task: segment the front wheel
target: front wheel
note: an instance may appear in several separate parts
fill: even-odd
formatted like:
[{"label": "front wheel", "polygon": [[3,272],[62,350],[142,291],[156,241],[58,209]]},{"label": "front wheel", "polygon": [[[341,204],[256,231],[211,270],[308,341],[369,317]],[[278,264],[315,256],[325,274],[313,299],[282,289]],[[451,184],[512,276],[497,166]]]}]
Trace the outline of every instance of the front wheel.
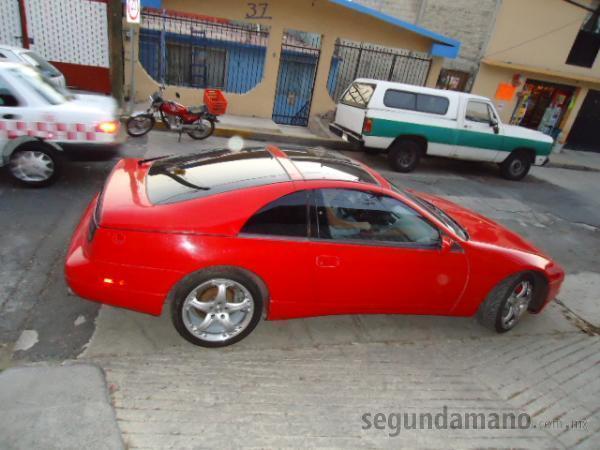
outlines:
[{"label": "front wheel", "polygon": [[524,152],[516,152],[508,156],[500,165],[501,173],[503,177],[509,180],[518,181],[524,178],[528,173],[531,167],[531,163],[532,163],[530,155]]},{"label": "front wheel", "polygon": [[534,287],[533,280],[528,274],[519,274],[508,278],[497,285],[490,293],[478,310],[477,317],[480,323],[486,327],[499,333],[503,333],[508,331],[515,327],[520,321],[526,310],[527,311],[534,295]]},{"label": "front wheel", "polygon": [[49,145],[43,142],[28,142],[18,147],[10,156],[8,167],[13,178],[21,184],[31,187],[42,187],[47,186],[55,182],[59,175],[61,167],[61,158],[57,151]]},{"label": "front wheel", "polygon": [[140,114],[129,118],[126,123],[126,129],[128,134],[133,137],[139,137],[143,136],[153,129],[155,122],[154,116],[151,114]]},{"label": "front wheel", "polygon": [[205,139],[212,135],[215,129],[215,123],[213,120],[202,118],[193,123],[196,128],[186,131],[188,135],[192,138],[196,140],[200,140]]},{"label": "front wheel", "polygon": [[241,340],[253,331],[260,319],[263,308],[263,296],[258,286],[251,278],[243,272],[232,268],[223,268],[201,272],[190,277],[177,289],[171,309],[172,321],[176,329],[183,338],[196,345],[206,347],[221,347],[233,344]]}]

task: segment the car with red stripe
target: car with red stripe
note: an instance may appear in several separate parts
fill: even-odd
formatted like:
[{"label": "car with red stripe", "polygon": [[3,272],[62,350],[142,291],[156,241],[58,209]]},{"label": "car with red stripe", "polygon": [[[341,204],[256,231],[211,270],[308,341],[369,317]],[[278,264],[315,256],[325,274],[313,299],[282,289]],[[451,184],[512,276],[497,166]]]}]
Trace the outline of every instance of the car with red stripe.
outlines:
[{"label": "car with red stripe", "polygon": [[7,166],[9,172],[15,179],[23,184],[36,187],[49,185],[57,179],[62,164],[65,159],[83,155],[88,159],[105,159],[117,152],[120,141],[119,137],[120,125],[118,118],[118,104],[113,98],[105,96],[73,93],[65,89],[57,88],[37,70],[30,66],[7,62],[0,62],[0,167]]},{"label": "car with red stripe", "polygon": [[227,149],[142,160],[125,158],[117,164],[99,195],[91,202],[73,236],[65,264],[66,280],[72,291],[83,298],[159,316],[167,304],[175,328],[185,339],[200,346],[217,347],[232,344],[246,337],[263,317],[270,320],[341,314],[409,314],[477,317],[484,326],[501,333],[512,329],[527,312],[538,313],[557,295],[565,274],[557,262],[518,235],[487,218],[441,198],[396,187],[377,172],[341,154],[321,149],[265,147],[232,151]]}]

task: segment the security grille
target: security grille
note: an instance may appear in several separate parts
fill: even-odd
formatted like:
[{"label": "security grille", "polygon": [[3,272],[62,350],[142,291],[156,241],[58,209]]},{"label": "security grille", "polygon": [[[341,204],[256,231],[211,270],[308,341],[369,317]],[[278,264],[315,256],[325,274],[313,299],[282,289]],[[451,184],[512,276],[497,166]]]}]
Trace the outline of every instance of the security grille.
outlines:
[{"label": "security grille", "polygon": [[48,60],[73,64],[109,68],[109,60],[107,10],[106,2],[75,0],[25,0],[25,7],[27,14],[28,33],[31,40],[31,48],[39,53]]},{"label": "security grille", "polygon": [[22,47],[21,25],[20,21],[19,6],[18,2],[15,0],[0,0],[0,44]]},{"label": "security grille", "polygon": [[141,64],[155,81],[170,85],[203,88],[218,88],[228,92],[245,93],[257,85],[263,78],[266,50],[269,32],[267,27],[222,19],[196,16],[146,8],[142,14],[139,48]]},{"label": "security grille", "polygon": [[328,82],[328,90],[331,97],[337,101],[344,90],[357,78],[370,78],[419,85],[425,85],[431,64],[431,58],[425,54],[421,54],[402,49],[395,49],[369,44],[338,40],[335,45]]}]

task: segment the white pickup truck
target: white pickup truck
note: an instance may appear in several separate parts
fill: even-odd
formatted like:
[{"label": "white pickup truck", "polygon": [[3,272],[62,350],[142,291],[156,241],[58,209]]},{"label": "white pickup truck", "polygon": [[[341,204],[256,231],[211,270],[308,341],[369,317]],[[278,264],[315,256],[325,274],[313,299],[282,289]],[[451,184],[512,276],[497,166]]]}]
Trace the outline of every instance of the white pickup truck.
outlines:
[{"label": "white pickup truck", "polygon": [[36,187],[45,186],[54,182],[59,174],[63,158],[75,155],[86,155],[86,159],[104,159],[117,152],[119,145],[119,135],[118,104],[113,98],[97,95],[74,94],[62,89],[58,89],[35,69],[26,65],[0,61],[0,167],[7,166],[9,173],[17,180],[23,184]]},{"label": "white pickup truck", "polygon": [[440,156],[459,159],[485,161],[497,163],[504,177],[513,180],[519,180],[526,176],[532,165],[543,165],[547,163],[554,139],[537,131],[501,123],[497,112],[491,101],[484,97],[464,93],[369,79],[356,79],[342,95],[336,110],[335,120],[330,126],[331,131],[345,139],[359,143],[367,150],[387,150],[390,164],[396,171],[407,172],[414,170],[423,156]]}]

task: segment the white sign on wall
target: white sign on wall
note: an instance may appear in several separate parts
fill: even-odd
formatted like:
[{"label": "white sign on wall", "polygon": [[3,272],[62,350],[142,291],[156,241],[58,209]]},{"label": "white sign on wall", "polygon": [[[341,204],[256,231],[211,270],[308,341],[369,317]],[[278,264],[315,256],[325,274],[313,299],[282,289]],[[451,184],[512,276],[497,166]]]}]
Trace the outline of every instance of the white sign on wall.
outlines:
[{"label": "white sign on wall", "polygon": [[139,24],[141,21],[141,9],[140,0],[127,0],[126,5],[126,11],[127,23]]}]

